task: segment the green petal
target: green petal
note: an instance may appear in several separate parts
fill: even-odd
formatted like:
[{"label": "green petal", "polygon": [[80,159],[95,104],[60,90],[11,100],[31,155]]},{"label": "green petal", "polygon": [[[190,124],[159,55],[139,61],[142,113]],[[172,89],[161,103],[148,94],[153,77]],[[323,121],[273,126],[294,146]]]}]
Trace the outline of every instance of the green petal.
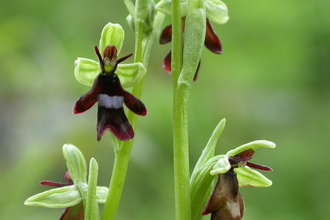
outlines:
[{"label": "green petal", "polygon": [[114,24],[109,22],[103,29],[101,35],[99,46],[100,53],[103,54],[103,53],[105,49],[108,45],[112,45],[116,46],[119,55],[119,53],[122,47],[122,45],[124,38],[124,31],[122,27],[118,24]]},{"label": "green petal", "polygon": [[[158,2],[155,7],[158,10],[168,15],[172,15],[171,6],[172,8],[172,0],[163,0],[159,2]],[[181,16],[185,16],[187,13],[187,0],[181,0]]]},{"label": "green petal", "polygon": [[237,168],[233,170],[237,173],[237,176],[240,188],[241,187],[247,186],[260,187],[268,187],[272,185],[272,181],[267,178],[263,175],[257,171],[252,169],[248,167],[243,167],[241,168]]},{"label": "green petal", "polygon": [[106,187],[102,187],[98,186],[96,190],[96,194],[98,203],[105,203],[107,196],[108,192],[108,188]]},{"label": "green petal", "polygon": [[86,179],[87,173],[86,162],[84,157],[80,150],[74,146],[70,144],[66,144],[64,145],[63,146],[63,154],[66,161],[67,167],[69,171],[71,179],[73,180],[74,184],[78,184],[80,185],[82,183],[86,184],[87,183]]},{"label": "green petal", "polygon": [[27,199],[24,204],[30,206],[38,206],[48,208],[64,208],[73,206],[77,204],[82,200],[81,196],[79,192],[74,185],[70,185],[72,186],[67,186],[53,189],[37,194]]},{"label": "green petal", "polygon": [[222,174],[227,172],[231,167],[231,165],[227,156],[225,155],[220,155],[220,158],[214,166],[210,173],[212,175]]},{"label": "green petal", "polygon": [[228,15],[228,10],[226,4],[219,0],[205,0],[204,3],[206,8],[207,18],[219,24],[223,24],[227,22],[229,18]]},{"label": "green petal", "polygon": [[77,58],[77,59],[75,62],[74,74],[76,79],[81,83],[85,85],[91,86],[96,78],[100,72],[100,70],[99,63],[93,60],[85,58]]},{"label": "green petal", "polygon": [[229,158],[230,157],[234,156],[246,150],[251,149],[255,150],[256,149],[260,147],[271,148],[275,148],[275,143],[269,141],[263,140],[258,140],[240,146],[234,149],[227,152],[226,154]]},{"label": "green petal", "polygon": [[127,88],[132,87],[138,83],[142,78],[146,72],[146,69],[142,63],[138,62],[139,63],[125,64],[119,64],[115,73],[117,74],[120,80],[121,84],[123,88]]}]

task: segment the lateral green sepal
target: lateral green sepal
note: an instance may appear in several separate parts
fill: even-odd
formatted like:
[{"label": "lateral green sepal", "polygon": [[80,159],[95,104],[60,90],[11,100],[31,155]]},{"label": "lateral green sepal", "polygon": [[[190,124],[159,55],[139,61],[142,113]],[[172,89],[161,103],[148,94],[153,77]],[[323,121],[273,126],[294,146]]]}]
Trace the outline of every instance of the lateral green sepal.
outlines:
[{"label": "lateral green sepal", "polygon": [[82,199],[81,195],[77,189],[74,185],[69,185],[71,186],[66,186],[49,190],[43,192],[32,196],[25,201],[24,204],[30,206],[38,206],[48,208],[64,208],[73,206],[79,203]]}]

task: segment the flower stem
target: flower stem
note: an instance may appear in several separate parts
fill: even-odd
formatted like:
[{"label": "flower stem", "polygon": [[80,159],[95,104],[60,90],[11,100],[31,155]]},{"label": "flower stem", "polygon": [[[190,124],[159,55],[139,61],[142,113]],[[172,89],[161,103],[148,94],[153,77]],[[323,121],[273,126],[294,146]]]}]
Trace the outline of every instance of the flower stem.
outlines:
[{"label": "flower stem", "polygon": [[[111,220],[115,219],[116,214],[124,185],[128,167],[129,161],[134,139],[125,142],[119,141],[119,146],[115,148],[115,159],[107,199],[104,208],[104,212],[101,220]],[[142,62],[146,68],[150,57],[150,54],[153,46],[158,39],[160,33],[160,29],[164,19],[164,14],[158,11],[154,20],[153,29],[151,33],[148,37],[148,42],[144,51],[142,46],[143,36],[143,31],[143,25],[137,25],[136,32],[135,62]],[[140,99],[145,79],[145,77],[133,88],[132,93],[133,95]],[[137,115],[129,111],[127,116],[134,130],[136,129],[137,119]]]},{"label": "flower stem", "polygon": [[180,0],[173,0],[172,3],[172,63],[173,97],[173,146],[174,168],[174,180],[175,200],[176,220],[191,220],[190,186],[189,179],[190,179],[189,162],[188,124],[188,108],[187,106],[190,88],[187,84],[178,83],[179,76],[182,68],[182,28]]}]

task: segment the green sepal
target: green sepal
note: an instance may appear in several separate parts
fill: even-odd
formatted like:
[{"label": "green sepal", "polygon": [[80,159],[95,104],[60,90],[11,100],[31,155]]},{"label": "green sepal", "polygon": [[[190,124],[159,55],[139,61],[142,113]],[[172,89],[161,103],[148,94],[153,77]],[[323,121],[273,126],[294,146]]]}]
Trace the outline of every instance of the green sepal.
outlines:
[{"label": "green sepal", "polygon": [[97,186],[96,191],[97,202],[100,203],[105,203],[108,193],[108,189],[107,187],[103,187]]},{"label": "green sepal", "polygon": [[125,34],[123,28],[118,24],[114,24],[109,22],[103,29],[101,33],[101,37],[99,43],[99,51],[102,53],[108,45],[112,45],[116,46],[117,51],[118,55],[120,51],[121,50]]},{"label": "green sepal", "polygon": [[208,19],[213,21],[219,24],[223,24],[227,22],[229,18],[228,15],[228,9],[225,3],[219,0],[205,0],[204,2]]},{"label": "green sepal", "polygon": [[198,170],[194,170],[195,173],[193,177],[190,182],[191,188],[191,215],[193,220],[197,220],[200,219],[202,211],[206,204],[212,191],[212,183],[215,177],[216,176],[210,175],[211,170],[215,163],[219,160],[220,156],[220,155],[211,158],[207,161],[201,166],[200,166]]},{"label": "green sepal", "polygon": [[65,144],[62,149],[64,157],[65,158],[68,170],[69,170],[70,176],[75,185],[79,185],[78,186],[82,185],[81,183],[87,184],[86,178],[87,176],[86,160],[80,150],[76,147],[70,144]]},{"label": "green sepal", "polygon": [[[146,72],[146,69],[142,63],[138,62],[139,63],[123,64],[118,64],[117,68],[115,73],[117,74],[120,80],[121,84],[123,88],[128,88],[132,87],[138,83],[142,78]],[[75,65],[74,74],[76,79],[81,83],[85,85],[92,86],[94,82],[96,77],[100,74],[100,68],[97,62],[90,59],[83,58],[79,58],[75,61]]]},{"label": "green sepal", "polygon": [[275,143],[271,142],[272,141],[262,140],[258,140],[256,141],[250,142],[246,144],[240,146],[232,150],[231,150],[226,153],[227,157],[231,157],[236,155],[240,153],[249,149],[255,150],[256,149],[260,147],[270,148],[274,148],[276,147]]},{"label": "green sepal", "polygon": [[94,82],[95,79],[100,72],[100,68],[99,63],[93,60],[85,58],[81,58],[79,56],[75,62],[74,75],[77,80],[81,83],[85,85],[92,86]]},{"label": "green sepal", "polygon": [[73,206],[79,203],[82,199],[80,192],[77,190],[76,186],[72,185],[68,186],[66,186],[49,190],[43,192],[35,195],[27,199],[24,203],[25,205],[32,206],[38,206],[48,208],[64,208]]},{"label": "green sepal", "polygon": [[123,88],[129,88],[135,86],[142,78],[146,72],[147,71],[143,64],[139,62],[135,63],[127,64],[119,64],[115,73],[117,74],[120,80],[120,82]]},{"label": "green sepal", "polygon": [[215,177],[209,174],[213,168],[214,164],[219,160],[222,155],[214,156],[214,153],[217,142],[225,126],[226,119],[222,119],[218,124],[214,130],[196,165],[190,178],[191,192],[192,211],[191,215],[195,220],[200,219],[200,214],[202,210],[206,204],[210,194],[212,191],[212,182]]},{"label": "green sepal", "polygon": [[214,175],[226,173],[229,169],[230,171],[231,165],[227,156],[225,155],[219,155],[219,159],[213,167],[213,168],[210,172],[211,175]]},{"label": "green sepal", "polygon": [[234,170],[237,174],[237,176],[240,188],[241,187],[249,186],[256,187],[268,187],[272,185],[272,181],[267,178],[259,172],[250,168],[246,166],[245,167],[237,168],[234,169]]},{"label": "green sepal", "polygon": [[[172,5],[172,0],[163,0],[159,2],[158,2],[155,7],[156,9],[168,15],[172,15],[172,9],[171,11]],[[181,0],[181,17],[186,16],[187,12],[187,4],[188,4],[187,0]]]},{"label": "green sepal", "polygon": [[214,130],[210,138],[209,139],[207,144],[197,162],[193,171],[191,179],[193,179],[195,174],[200,168],[202,166],[206,163],[206,161],[213,157],[214,155],[215,148],[217,144],[219,138],[225,126],[226,120],[227,119],[222,119],[218,124]]}]

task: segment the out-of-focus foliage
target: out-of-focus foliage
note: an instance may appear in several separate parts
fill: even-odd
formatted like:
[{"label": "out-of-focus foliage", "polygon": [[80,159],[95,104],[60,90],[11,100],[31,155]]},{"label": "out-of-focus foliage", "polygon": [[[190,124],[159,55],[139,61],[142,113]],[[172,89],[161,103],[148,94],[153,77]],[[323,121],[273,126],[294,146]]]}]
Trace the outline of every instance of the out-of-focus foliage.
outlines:
[{"label": "out-of-focus foliage", "polygon": [[[328,219],[330,215],[329,185],[330,125],[330,2],[325,0],[303,1],[296,0],[286,1],[250,1],[227,1],[230,19],[226,25],[213,25],[223,43],[224,51],[223,55],[216,55],[204,50],[198,81],[193,86],[190,98],[190,124],[191,166],[195,163],[216,124],[223,118],[227,119],[226,127],[218,144],[217,153],[225,153],[230,149],[253,140],[264,139],[276,142],[277,148],[272,151],[258,151],[253,160],[258,163],[270,165],[275,171],[266,175],[274,182],[271,188],[241,188],[246,204],[245,220],[260,219],[276,220],[281,219],[319,220]],[[108,22],[121,23],[126,32],[123,55],[134,51],[134,37],[125,20],[127,13],[122,1],[33,1],[3,0],[0,9],[0,183],[1,188],[0,205],[0,219],[40,220],[45,219],[58,219],[62,210],[23,206],[24,200],[32,195],[46,190],[45,186],[39,186],[38,182],[45,179],[65,182],[62,178],[66,168],[60,149],[65,142],[77,145],[88,160],[93,156],[99,163],[99,185],[108,185],[113,161],[113,151],[109,135],[105,135],[101,142],[96,142],[96,107],[82,115],[72,115],[71,110],[74,102],[90,88],[74,80],[73,63],[77,56],[95,58],[93,46],[97,45],[102,28]],[[156,45],[148,70],[144,93],[142,99],[149,109],[149,116],[140,118],[127,179],[117,219],[158,219],[162,220],[174,219],[171,136],[171,78],[161,67],[162,60],[170,47]]]}]

